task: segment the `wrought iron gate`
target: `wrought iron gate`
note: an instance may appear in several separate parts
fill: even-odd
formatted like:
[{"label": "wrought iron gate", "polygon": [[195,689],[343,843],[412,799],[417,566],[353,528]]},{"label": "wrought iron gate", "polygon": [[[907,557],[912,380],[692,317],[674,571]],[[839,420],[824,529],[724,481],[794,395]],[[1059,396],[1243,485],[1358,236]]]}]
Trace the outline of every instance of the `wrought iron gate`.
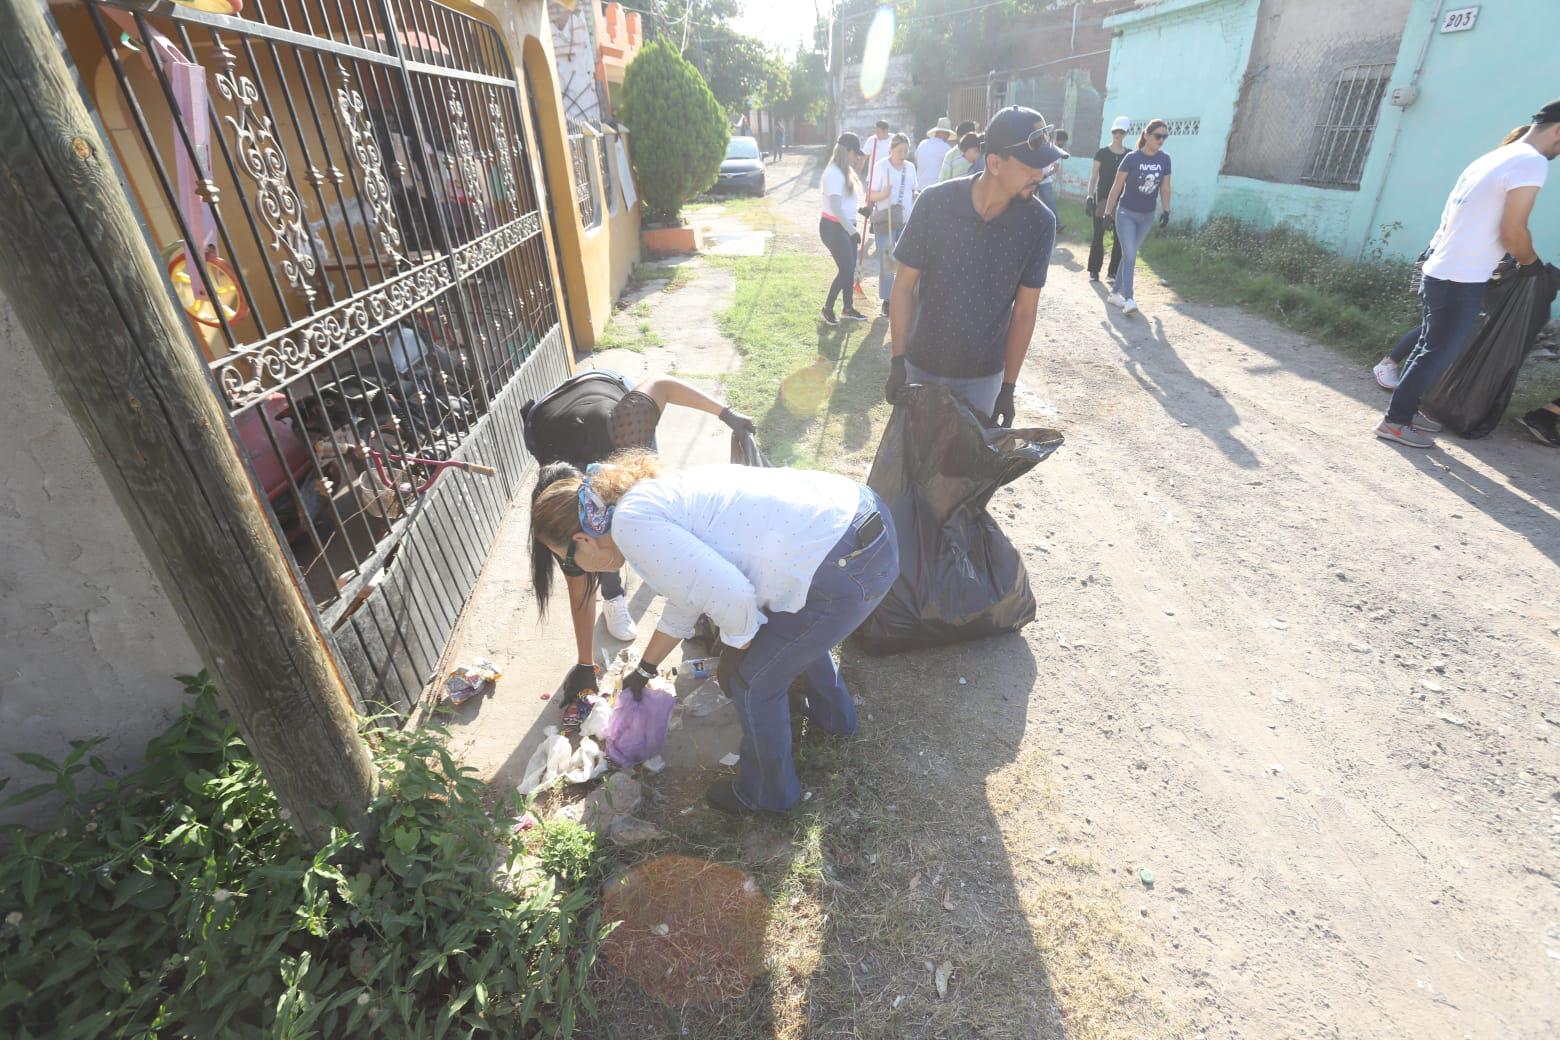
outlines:
[{"label": "wrought iron gate", "polygon": [[134,0],[86,0],[54,13],[97,107],[178,296],[231,415],[234,436],[362,705],[408,708],[435,667],[511,499],[531,465],[521,437],[520,403],[554,385],[567,372],[558,312],[542,235],[542,196],[526,141],[522,87],[502,40],[487,22],[432,0],[250,0],[236,13]]}]

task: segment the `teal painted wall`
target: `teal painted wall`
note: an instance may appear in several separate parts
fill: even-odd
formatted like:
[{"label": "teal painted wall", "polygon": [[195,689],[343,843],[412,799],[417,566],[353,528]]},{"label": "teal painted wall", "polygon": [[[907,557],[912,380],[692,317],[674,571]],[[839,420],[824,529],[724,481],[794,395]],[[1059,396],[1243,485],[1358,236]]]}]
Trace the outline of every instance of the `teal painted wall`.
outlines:
[{"label": "teal painted wall", "polygon": [[1356,192],[1280,183],[1222,174],[1217,179],[1216,193],[1210,215],[1227,216],[1264,228],[1285,224],[1304,230],[1312,237],[1336,250],[1346,249],[1351,220],[1358,201]]},{"label": "teal painted wall", "polygon": [[1160,5],[1107,18],[1104,27],[1122,31],[1112,42],[1104,112],[1105,127],[1116,116],[1125,115],[1134,120],[1198,118],[1201,124],[1196,135],[1170,137],[1164,146],[1173,159],[1172,208],[1175,219],[1205,220],[1213,211],[1228,136],[1256,22],[1258,0],[1166,0]]},{"label": "teal painted wall", "polygon": [[[1495,147],[1510,128],[1523,123],[1539,106],[1560,95],[1560,0],[1485,0],[1472,31],[1439,34],[1437,12],[1467,6],[1462,0],[1416,0],[1399,52],[1393,86],[1408,84],[1422,49],[1425,57],[1417,101],[1406,109],[1384,108],[1349,236],[1354,247],[1368,249],[1380,240],[1382,226],[1401,221],[1403,228],[1392,231],[1387,253],[1414,256],[1426,245],[1436,229],[1447,196],[1461,170],[1477,156]],[[1560,263],[1560,167],[1551,162],[1548,184],[1541,192],[1530,224],[1540,256]]]}]

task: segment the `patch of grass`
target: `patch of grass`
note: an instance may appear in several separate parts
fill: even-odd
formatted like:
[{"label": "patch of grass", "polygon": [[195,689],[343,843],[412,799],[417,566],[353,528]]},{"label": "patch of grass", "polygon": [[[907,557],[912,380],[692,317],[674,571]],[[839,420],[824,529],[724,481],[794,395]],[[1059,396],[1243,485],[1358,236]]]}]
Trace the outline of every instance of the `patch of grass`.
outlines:
[{"label": "patch of grass", "polygon": [[664,264],[642,263],[636,265],[628,277],[625,290],[634,290],[658,281],[664,281],[668,284],[661,287],[664,292],[673,292],[687,284],[691,276],[687,264]]},{"label": "patch of grass", "polygon": [[620,349],[642,354],[651,348],[664,346],[664,342],[648,321],[633,319],[627,311],[613,317],[593,348],[597,351]]},{"label": "patch of grass", "polygon": [[778,222],[778,217],[774,209],[770,198],[766,196],[730,196],[710,197],[707,204],[725,216],[738,218],[760,230],[772,230]]},{"label": "patch of grass", "polygon": [[[759,442],[775,464],[836,468],[857,476],[865,472],[890,409],[881,396],[888,371],[887,322],[845,323],[832,329],[818,322],[818,311],[834,271],[832,262],[820,255],[771,252],[761,258],[713,257],[708,261],[732,268],[737,285],[732,305],[716,317],[720,330],[734,340],[744,363],[724,387],[733,405],[759,421]],[[864,310],[875,311],[876,297],[869,282],[867,299],[857,302]]]},{"label": "patch of grass", "polygon": [[[1151,271],[1188,300],[1241,307],[1327,344],[1363,364],[1378,361],[1404,332],[1420,321],[1420,303],[1407,291],[1413,263],[1376,254],[1359,263],[1347,260],[1301,233],[1284,226],[1262,230],[1227,217],[1217,217],[1196,228],[1184,225],[1155,230],[1143,243],[1141,260]],[[1519,414],[1560,394],[1560,366],[1530,363],[1523,368],[1508,414]],[[1077,200],[1063,199],[1060,206],[1064,240],[1086,245],[1093,225]]]}]

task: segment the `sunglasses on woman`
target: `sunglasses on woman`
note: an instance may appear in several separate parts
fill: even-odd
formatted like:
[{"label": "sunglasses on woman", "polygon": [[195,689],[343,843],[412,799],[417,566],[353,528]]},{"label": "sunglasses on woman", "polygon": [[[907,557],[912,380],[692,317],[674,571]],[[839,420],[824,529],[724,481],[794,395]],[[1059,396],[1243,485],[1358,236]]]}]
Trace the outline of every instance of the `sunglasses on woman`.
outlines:
[{"label": "sunglasses on woman", "polygon": [[1164,141],[1168,136],[1168,134],[1164,132],[1156,132],[1148,136],[1154,139]]}]

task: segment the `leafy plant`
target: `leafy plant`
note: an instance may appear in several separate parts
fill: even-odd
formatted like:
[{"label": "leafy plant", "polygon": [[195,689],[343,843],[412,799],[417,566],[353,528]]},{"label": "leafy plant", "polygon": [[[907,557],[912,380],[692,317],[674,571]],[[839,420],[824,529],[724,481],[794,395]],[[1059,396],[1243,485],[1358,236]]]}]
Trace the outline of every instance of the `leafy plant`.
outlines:
[{"label": "leafy plant", "polygon": [[[7,805],[56,790],[68,800],[59,822],[45,830],[4,827],[0,875],[0,1035],[15,1037],[316,1037],[569,1036],[588,999],[582,987],[603,930],[588,887],[558,884],[526,853],[513,825],[519,798],[492,817],[482,809],[482,784],[450,755],[440,729],[372,733],[381,785],[371,810],[383,844],[369,849],[359,836],[340,831],[316,854],[304,847],[203,675],[185,679],[193,700],[170,730],[150,744],[144,769],[83,794],[75,782],[85,768],[107,775],[90,742],[78,742],[63,763],[28,754],[23,759],[53,778],[8,800]],[[596,876],[584,849],[571,877]]]},{"label": "leafy plant", "polygon": [[624,73],[624,120],[632,133],[632,150],[636,184],[645,203],[645,217],[652,223],[675,222],[684,202],[714,184],[730,136],[725,117],[698,71],[663,40],[646,45]]},{"label": "leafy plant", "polygon": [[578,822],[562,819],[545,824],[539,855],[543,869],[563,883],[572,887],[591,884],[598,880],[604,862],[598,848],[598,836]]}]

